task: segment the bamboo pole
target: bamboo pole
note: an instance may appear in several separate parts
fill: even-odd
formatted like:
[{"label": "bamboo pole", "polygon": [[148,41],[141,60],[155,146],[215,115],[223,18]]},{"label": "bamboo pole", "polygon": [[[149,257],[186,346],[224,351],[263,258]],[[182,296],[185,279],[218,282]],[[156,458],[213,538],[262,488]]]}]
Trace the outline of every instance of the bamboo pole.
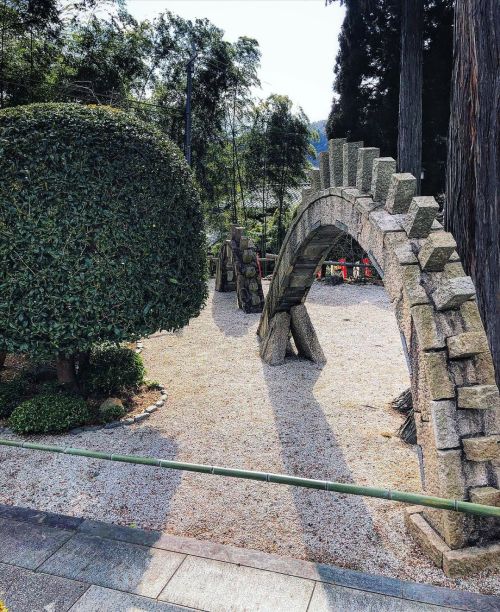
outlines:
[{"label": "bamboo pole", "polygon": [[197,464],[141,456],[113,454],[79,448],[64,447],[4,439],[0,439],[0,446],[16,447],[25,449],[59,453],[97,459],[158,467],[170,469],[246,479],[340,493],[372,497],[388,500],[471,514],[500,518],[500,507],[495,507],[458,500],[449,499],[393,490],[343,483],[297,477],[286,475]]}]

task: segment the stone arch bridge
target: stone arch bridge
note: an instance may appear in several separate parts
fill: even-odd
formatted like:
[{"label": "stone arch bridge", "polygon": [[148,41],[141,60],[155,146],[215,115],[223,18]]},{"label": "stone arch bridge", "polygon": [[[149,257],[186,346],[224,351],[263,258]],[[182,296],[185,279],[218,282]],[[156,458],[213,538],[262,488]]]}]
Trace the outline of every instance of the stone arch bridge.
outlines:
[{"label": "stone arch bridge", "polygon": [[[329,151],[320,154],[320,169],[311,171],[311,188],[304,191],[302,202],[284,240],[265,302],[258,330],[261,357],[270,365],[284,364],[292,336],[299,355],[322,364],[324,356],[304,303],[314,279],[314,272],[327,255],[338,233],[351,235],[368,254],[381,276],[395,312],[409,367],[424,490],[428,494],[500,506],[500,405],[492,361],[476,302],[473,282],[464,272],[456,251],[455,241],[436,219],[439,208],[434,197],[415,197],[416,180],[410,173],[396,173],[396,160],[380,156],[379,149],[343,139],[329,141]],[[461,575],[500,563],[500,521],[452,512],[414,508],[407,511],[406,520],[409,530],[435,562],[449,575]]]}]

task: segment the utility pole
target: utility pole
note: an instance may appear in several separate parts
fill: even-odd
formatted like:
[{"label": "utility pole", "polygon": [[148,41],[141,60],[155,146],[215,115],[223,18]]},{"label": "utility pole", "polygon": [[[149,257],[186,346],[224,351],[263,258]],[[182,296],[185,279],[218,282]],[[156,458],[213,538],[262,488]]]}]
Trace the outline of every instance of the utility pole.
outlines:
[{"label": "utility pole", "polygon": [[186,66],[187,76],[186,108],[185,113],[185,156],[190,167],[192,163],[191,158],[191,127],[192,123],[191,116],[191,106],[192,84],[192,75],[194,62],[196,58],[195,48],[193,43],[192,48],[192,54]]}]

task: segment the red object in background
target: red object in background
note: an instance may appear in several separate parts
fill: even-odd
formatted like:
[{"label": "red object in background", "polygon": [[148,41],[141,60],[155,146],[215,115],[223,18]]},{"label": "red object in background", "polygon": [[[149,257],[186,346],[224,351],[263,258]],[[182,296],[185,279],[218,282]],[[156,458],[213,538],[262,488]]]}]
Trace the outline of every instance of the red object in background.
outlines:
[{"label": "red object in background", "polygon": [[[347,279],[347,267],[345,266],[341,266],[341,270],[344,281],[345,280]],[[337,261],[345,263],[346,262],[346,258],[339,258],[339,260]]]},{"label": "red object in background", "polygon": [[[373,272],[372,268],[364,268],[364,276],[368,278],[374,277],[373,276]],[[362,263],[366,264],[370,264],[370,259],[368,258],[363,258],[362,261]]]}]

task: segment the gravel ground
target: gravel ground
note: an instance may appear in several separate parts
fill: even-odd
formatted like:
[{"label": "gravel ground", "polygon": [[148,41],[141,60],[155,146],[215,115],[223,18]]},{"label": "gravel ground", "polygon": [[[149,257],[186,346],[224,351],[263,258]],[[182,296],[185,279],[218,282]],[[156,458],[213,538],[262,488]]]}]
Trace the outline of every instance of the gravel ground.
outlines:
[{"label": "gravel ground", "polygon": [[[393,435],[403,419],[386,404],[410,384],[395,318],[381,286],[327,286],[315,284],[306,303],[329,363],[321,371],[309,362],[293,359],[274,369],[260,362],[256,333],[259,315],[246,315],[237,309],[234,294],[212,294],[201,316],[180,333],[159,333],[145,341],[143,354],[150,378],[166,384],[169,396],[166,406],[143,423],[126,428],[83,433],[73,436],[45,436],[39,441],[126,453],[154,455],[180,460],[330,479],[411,491],[421,491],[416,451]],[[486,572],[467,580],[448,580],[419,550],[404,530],[402,505],[385,501],[287,487],[19,450],[0,448],[0,502],[104,520],[229,544],[401,578],[486,593],[500,593],[499,573]]]}]

